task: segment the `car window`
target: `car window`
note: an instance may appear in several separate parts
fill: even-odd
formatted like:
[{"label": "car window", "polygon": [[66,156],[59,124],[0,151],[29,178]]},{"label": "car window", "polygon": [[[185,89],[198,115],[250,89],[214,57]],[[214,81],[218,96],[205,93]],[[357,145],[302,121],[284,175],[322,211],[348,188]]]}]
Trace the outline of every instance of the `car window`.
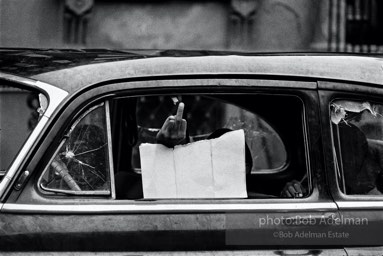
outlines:
[{"label": "car window", "polygon": [[338,178],[340,188],[345,194],[356,195],[360,194],[379,195],[383,192],[383,157],[382,159],[383,151],[383,105],[367,101],[343,100],[333,101],[330,107],[334,145],[334,155],[337,164]]},{"label": "car window", "polygon": [[[139,97],[137,100],[137,123],[140,128],[139,144],[146,142],[152,142],[155,137],[151,135],[151,132],[159,130],[169,115],[175,114],[177,102],[185,102],[185,108],[184,117],[187,121],[187,130],[189,138],[193,141],[205,139],[216,130],[224,128],[232,130],[236,130],[243,129],[245,133],[246,143],[251,152],[252,162],[252,173],[259,172],[268,173],[282,171],[287,159],[286,149],[281,139],[276,131],[258,114],[225,101],[201,96],[181,96],[167,97],[163,96],[155,97]],[[138,145],[136,146],[134,152],[134,166],[139,172],[140,164]]]},{"label": "car window", "polygon": [[36,92],[9,86],[0,85],[0,162],[0,174],[3,174],[7,170],[20,149],[36,125],[39,119],[39,111],[40,107],[39,94]]},{"label": "car window", "polygon": [[[156,198],[217,198],[217,189],[210,190],[214,185],[218,176],[226,179],[222,192],[233,183],[244,186],[247,193],[245,198],[260,197],[280,197],[283,187],[291,180],[302,181],[302,185],[307,185],[303,125],[303,105],[300,98],[268,95],[168,95],[122,98],[111,102],[112,120],[113,150],[117,199]],[[181,101],[184,105],[183,116],[187,126],[185,139],[172,146],[158,140],[158,134],[169,116],[176,115]],[[231,131],[243,131],[244,143],[242,150],[236,150],[237,143],[225,144],[228,149],[226,157],[221,157],[218,162],[214,160],[215,152],[223,152],[213,146],[209,149],[205,140],[218,140],[210,143],[219,145],[221,137],[223,141],[230,140],[230,135],[224,136]],[[242,167],[234,167],[223,174],[226,165],[231,165],[235,156],[240,158],[237,151],[242,151],[243,173],[238,170]],[[190,187],[191,192],[179,193],[174,191],[181,188]],[[231,173],[239,171],[239,175],[229,179]],[[244,182],[233,179],[239,176],[244,177]],[[216,166],[223,163],[224,166],[218,171]],[[145,195],[145,189],[149,189],[150,196]],[[225,194],[224,198],[236,197]],[[201,193],[206,188],[206,194]],[[238,193],[238,198],[244,198]],[[160,197],[158,193],[166,196]],[[198,187],[201,183],[205,186]]]},{"label": "car window", "polygon": [[[295,96],[211,94],[160,95],[116,98],[107,100],[108,112],[104,105],[90,108],[83,116],[75,121],[40,179],[40,185],[45,191],[76,194],[107,194],[115,189],[116,199],[230,198],[260,198],[281,197],[283,188],[292,180],[298,180],[308,196],[307,154],[305,150],[304,115],[302,100]],[[164,127],[178,116],[182,107],[180,118],[184,131],[183,137],[170,145],[168,140],[163,139]]]},{"label": "car window", "polygon": [[40,181],[41,187],[46,191],[80,194],[104,194],[108,195],[111,193],[110,184],[110,173],[108,151],[108,143],[105,105],[103,104],[92,108],[85,113],[73,124],[65,138],[62,142],[60,147],[51,160]]}]

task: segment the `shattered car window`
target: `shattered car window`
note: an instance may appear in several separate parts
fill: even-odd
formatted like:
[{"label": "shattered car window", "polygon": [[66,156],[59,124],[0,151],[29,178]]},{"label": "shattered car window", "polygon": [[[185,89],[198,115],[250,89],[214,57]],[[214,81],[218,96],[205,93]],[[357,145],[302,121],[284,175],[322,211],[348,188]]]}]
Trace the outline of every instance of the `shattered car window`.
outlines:
[{"label": "shattered car window", "polygon": [[93,193],[110,194],[110,183],[108,157],[108,145],[106,123],[106,114],[104,105],[100,105],[90,110],[81,117],[71,128],[67,136],[62,145],[51,161],[48,168],[42,177],[41,184],[42,188],[49,191],[62,192],[70,192],[83,193],[87,191]]},{"label": "shattered car window", "polygon": [[339,185],[342,191],[347,194],[361,194],[378,195],[382,193],[383,189],[383,116],[383,105],[365,101],[338,100],[333,102],[330,107],[331,111],[331,117],[334,142],[334,157],[336,161],[336,167],[338,174]]}]

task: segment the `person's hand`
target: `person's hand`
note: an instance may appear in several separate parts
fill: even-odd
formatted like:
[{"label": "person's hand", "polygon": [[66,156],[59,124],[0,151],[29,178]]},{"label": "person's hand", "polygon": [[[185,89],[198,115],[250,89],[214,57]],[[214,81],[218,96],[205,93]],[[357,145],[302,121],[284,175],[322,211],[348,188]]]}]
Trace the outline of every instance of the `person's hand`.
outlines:
[{"label": "person's hand", "polygon": [[168,147],[173,147],[181,143],[185,140],[186,136],[186,133],[187,123],[185,119],[182,119],[182,117],[184,109],[184,103],[180,102],[178,106],[176,115],[174,117],[173,115],[168,117],[165,121],[162,127],[158,133],[157,134],[156,138],[158,143],[162,144]]},{"label": "person's hand", "polygon": [[282,198],[283,197],[294,198],[301,198],[305,195],[306,191],[306,190],[299,181],[293,180],[290,182],[286,183],[286,184],[281,193]]}]

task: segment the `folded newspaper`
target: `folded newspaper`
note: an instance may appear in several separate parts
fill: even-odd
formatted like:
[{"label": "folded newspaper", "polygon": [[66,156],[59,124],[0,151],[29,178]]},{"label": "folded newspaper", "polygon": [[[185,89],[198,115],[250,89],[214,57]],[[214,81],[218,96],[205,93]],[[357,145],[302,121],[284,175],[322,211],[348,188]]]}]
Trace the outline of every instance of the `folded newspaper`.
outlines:
[{"label": "folded newspaper", "polygon": [[170,148],[160,144],[140,144],[140,149],[143,188],[144,198],[247,198],[246,185],[245,154],[245,138],[243,129],[226,133],[219,138],[199,141],[185,145],[180,145]]}]

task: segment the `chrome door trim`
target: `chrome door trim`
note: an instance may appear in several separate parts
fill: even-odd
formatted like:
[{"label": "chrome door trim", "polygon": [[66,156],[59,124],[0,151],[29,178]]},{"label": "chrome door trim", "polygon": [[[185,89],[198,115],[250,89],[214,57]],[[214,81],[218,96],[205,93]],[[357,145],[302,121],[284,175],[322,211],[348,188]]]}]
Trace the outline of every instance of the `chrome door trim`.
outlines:
[{"label": "chrome door trim", "polygon": [[108,153],[108,160],[110,173],[109,171],[110,178],[111,194],[112,199],[116,199],[115,182],[115,177],[114,179],[115,174],[114,169],[112,143],[112,134],[111,123],[110,110],[109,101],[106,101],[105,104],[106,121],[107,133]]},{"label": "chrome door trim", "polygon": [[379,209],[379,210],[383,209],[383,201],[369,201],[361,199],[361,200],[340,201],[336,201],[336,203],[341,211],[345,209],[350,210],[356,209],[354,210],[360,210]]},{"label": "chrome door trim", "polygon": [[335,203],[331,202],[295,203],[290,202],[282,203],[265,203],[257,200],[257,202],[251,203],[199,203],[201,204],[171,203],[167,204],[154,201],[140,201],[139,203],[132,201],[119,201],[122,202],[126,202],[126,204],[119,204],[115,203],[105,204],[88,204],[84,203],[80,204],[15,204],[15,203],[3,205],[2,212],[17,213],[69,214],[90,213],[133,213],[142,212],[146,213],[169,212],[251,212],[255,211],[276,212],[297,212],[318,211],[322,212],[331,211],[337,211],[337,207]]},{"label": "chrome door trim", "polygon": [[37,125],[28,138],[16,157],[0,183],[0,197],[2,197],[13,178],[16,174],[22,162],[25,158],[34,143],[41,132],[44,128],[52,114],[68,94],[68,92],[54,86],[41,82],[30,79],[12,75],[0,73],[0,80],[4,80],[20,84],[34,88],[45,93],[49,100],[49,104],[48,107],[39,121]]},{"label": "chrome door trim", "polygon": [[[264,256],[287,255],[293,256],[306,255],[313,255],[312,250],[308,249],[254,249],[250,250],[246,249],[247,250],[232,250],[196,251],[186,252],[161,250],[159,251],[108,251],[96,252],[72,251],[68,252],[64,251],[41,251],[25,252],[20,250],[15,253],[11,252],[10,253],[6,252],[5,255],[14,256],[29,256],[32,254],[38,256],[48,256],[46,255],[64,256],[83,255],[90,256],[94,255],[111,256],[177,256],[181,255],[188,256],[247,256],[251,255],[254,256]],[[335,255],[339,256],[358,255],[379,255],[383,248],[378,250],[373,247],[366,248],[364,247],[358,247],[361,249],[355,248],[349,249],[353,252],[359,252],[354,254],[346,254],[345,249],[321,249],[314,255],[322,256],[328,256]]]}]

